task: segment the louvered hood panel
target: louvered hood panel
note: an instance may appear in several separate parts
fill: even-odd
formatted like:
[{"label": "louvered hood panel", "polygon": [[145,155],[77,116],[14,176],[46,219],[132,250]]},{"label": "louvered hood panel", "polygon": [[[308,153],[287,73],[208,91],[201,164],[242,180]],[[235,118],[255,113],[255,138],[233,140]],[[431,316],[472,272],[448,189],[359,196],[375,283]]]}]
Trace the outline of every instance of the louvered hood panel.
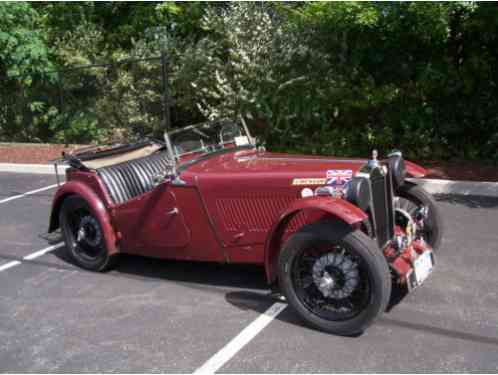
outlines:
[{"label": "louvered hood panel", "polygon": [[210,176],[199,176],[198,182],[208,213],[212,220],[220,238],[227,247],[236,246],[262,244],[266,238],[266,234],[273,224],[292,202],[299,198],[300,190],[292,187],[275,186],[275,178],[270,181],[253,176],[253,180],[231,179],[224,180],[220,179],[210,179]]},{"label": "louvered hood panel", "polygon": [[293,202],[296,198],[294,194],[276,193],[274,194],[270,193],[248,193],[232,198],[222,197],[216,198],[216,213],[220,218],[224,229],[230,232],[246,231],[251,232],[256,232],[267,231],[281,212]]},{"label": "louvered hood panel", "polygon": [[[262,153],[247,150],[222,155],[194,164],[181,173],[185,182],[197,185],[218,236],[226,247],[263,244],[270,228],[293,201],[301,198],[301,191],[305,188],[315,188],[325,183],[327,170],[334,169],[349,170],[353,173],[364,164],[364,160],[345,160],[315,157],[291,156],[283,154]],[[304,216],[292,224],[297,227],[304,224]]]}]

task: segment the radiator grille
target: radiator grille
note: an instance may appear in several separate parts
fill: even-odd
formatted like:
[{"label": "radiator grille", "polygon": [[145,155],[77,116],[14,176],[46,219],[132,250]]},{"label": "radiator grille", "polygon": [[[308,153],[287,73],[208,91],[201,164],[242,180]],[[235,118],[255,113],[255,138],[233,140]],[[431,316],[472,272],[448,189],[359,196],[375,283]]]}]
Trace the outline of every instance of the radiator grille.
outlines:
[{"label": "radiator grille", "polygon": [[387,214],[388,236],[390,240],[394,237],[395,229],[394,231],[395,224],[394,201],[393,177],[391,172],[386,177],[386,190],[387,204],[386,203]]},{"label": "radiator grille", "polygon": [[392,192],[387,180],[388,176],[382,176],[378,175],[371,179],[372,195],[372,205],[373,203],[372,211],[375,227],[375,231],[378,243],[381,248],[383,248],[387,242],[391,239],[393,230],[393,224],[390,216],[392,213]]}]

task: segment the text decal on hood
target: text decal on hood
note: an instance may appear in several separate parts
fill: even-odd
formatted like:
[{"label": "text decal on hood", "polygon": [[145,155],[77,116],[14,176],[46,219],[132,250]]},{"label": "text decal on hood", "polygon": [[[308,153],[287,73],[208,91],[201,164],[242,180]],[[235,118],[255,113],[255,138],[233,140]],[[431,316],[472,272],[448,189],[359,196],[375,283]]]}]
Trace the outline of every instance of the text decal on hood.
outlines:
[{"label": "text decal on hood", "polygon": [[326,179],[324,178],[296,178],[292,180],[292,185],[323,185],[326,183]]},{"label": "text decal on hood", "polygon": [[338,170],[326,170],[326,178],[294,178],[292,181],[292,185],[325,185],[338,186],[343,185],[351,179],[353,175],[353,171],[350,169]]}]

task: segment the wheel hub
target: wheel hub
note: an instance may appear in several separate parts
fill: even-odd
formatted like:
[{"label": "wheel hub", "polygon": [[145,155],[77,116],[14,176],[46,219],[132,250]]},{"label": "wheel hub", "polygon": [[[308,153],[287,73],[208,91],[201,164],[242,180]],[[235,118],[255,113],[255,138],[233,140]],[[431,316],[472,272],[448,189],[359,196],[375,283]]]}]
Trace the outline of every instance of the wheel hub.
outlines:
[{"label": "wheel hub", "polygon": [[316,260],[313,266],[312,274],[313,280],[316,286],[323,295],[328,298],[342,299],[350,296],[359,284],[359,275],[357,263],[349,256],[338,253],[329,253],[322,256]]},{"label": "wheel hub", "polygon": [[90,246],[95,247],[99,245],[101,241],[102,237],[100,229],[98,223],[94,217],[90,216],[84,216],[81,220],[77,233],[77,242],[82,242],[82,241],[86,243]]},{"label": "wheel hub", "polygon": [[319,284],[318,286],[320,290],[321,290],[327,291],[333,289],[336,283],[335,281],[330,274],[326,271],[324,271],[322,276],[319,280]]}]

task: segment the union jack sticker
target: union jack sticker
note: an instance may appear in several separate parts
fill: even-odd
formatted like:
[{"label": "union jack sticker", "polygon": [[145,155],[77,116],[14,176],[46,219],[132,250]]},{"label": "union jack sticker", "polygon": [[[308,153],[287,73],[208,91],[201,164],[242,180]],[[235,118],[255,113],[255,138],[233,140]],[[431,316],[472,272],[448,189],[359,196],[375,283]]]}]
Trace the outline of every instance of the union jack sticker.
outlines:
[{"label": "union jack sticker", "polygon": [[325,183],[328,185],[334,186],[343,185],[352,178],[353,173],[351,169],[346,169],[344,170],[327,170],[326,175],[327,182]]}]

